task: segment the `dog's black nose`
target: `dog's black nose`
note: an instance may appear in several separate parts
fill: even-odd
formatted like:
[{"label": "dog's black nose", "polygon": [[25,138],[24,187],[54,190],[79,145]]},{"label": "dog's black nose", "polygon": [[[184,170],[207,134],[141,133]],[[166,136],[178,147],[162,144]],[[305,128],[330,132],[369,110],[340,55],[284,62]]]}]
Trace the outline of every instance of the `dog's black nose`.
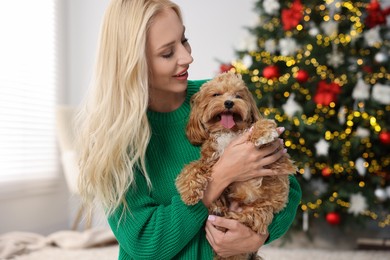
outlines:
[{"label": "dog's black nose", "polygon": [[234,102],[230,100],[226,100],[224,103],[225,108],[229,109],[233,107],[234,106]]}]

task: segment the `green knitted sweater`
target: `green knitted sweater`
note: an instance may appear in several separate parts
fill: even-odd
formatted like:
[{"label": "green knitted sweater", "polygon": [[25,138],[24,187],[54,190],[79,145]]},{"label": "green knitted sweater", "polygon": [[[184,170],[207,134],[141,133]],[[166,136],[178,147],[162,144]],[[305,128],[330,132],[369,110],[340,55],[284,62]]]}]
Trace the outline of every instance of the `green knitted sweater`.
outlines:
[{"label": "green knitted sweater", "polygon": [[[152,191],[149,191],[144,177],[138,172],[136,176],[136,184],[126,193],[126,200],[130,210],[122,216],[122,207],[118,208],[115,213],[108,217],[108,221],[119,243],[119,259],[200,259],[205,260],[213,258],[213,252],[205,236],[204,224],[208,216],[208,211],[202,202],[192,206],[185,205],[181,200],[175,186],[175,179],[186,164],[200,157],[200,147],[196,147],[190,144],[185,135],[185,130],[190,110],[190,98],[205,81],[189,81],[186,100],[181,107],[171,113],[160,113],[148,111],[148,117],[152,131],[152,136],[147,151],[146,157],[147,168],[153,187]],[[267,244],[283,235],[289,228],[295,216],[297,207],[301,197],[301,191],[298,183],[294,176],[290,177],[290,185],[289,203],[284,210],[277,214],[269,228],[270,235]]]}]

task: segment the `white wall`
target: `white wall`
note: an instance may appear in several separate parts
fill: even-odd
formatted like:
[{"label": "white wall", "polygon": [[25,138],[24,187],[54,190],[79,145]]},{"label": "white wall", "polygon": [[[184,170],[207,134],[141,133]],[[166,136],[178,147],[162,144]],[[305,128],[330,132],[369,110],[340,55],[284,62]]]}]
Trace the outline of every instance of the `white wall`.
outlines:
[{"label": "white wall", "polygon": [[[228,62],[235,58],[234,53],[234,48],[239,46],[248,33],[242,26],[252,25],[258,16],[252,12],[254,6],[255,0],[238,1],[236,0],[198,0],[194,1],[184,0],[174,0],[182,9],[184,20],[186,27],[186,34],[192,46],[194,61],[190,69],[190,79],[210,78],[216,74],[219,69],[219,61]],[[79,104],[84,96],[90,80],[94,63],[97,43],[102,17],[109,0],[95,1],[97,0],[69,0],[68,13],[68,17],[69,21],[68,26],[69,37],[68,44],[69,48],[68,65],[68,74],[69,98],[68,103],[75,105]]]},{"label": "white wall", "polygon": [[235,58],[234,51],[242,42],[248,34],[244,26],[252,26],[257,19],[257,15],[252,12],[255,1],[253,0],[240,1],[234,0],[198,0],[194,1],[182,0],[174,0],[182,9],[186,31],[186,35],[192,47],[194,62],[190,69],[190,78],[194,79],[207,78],[213,77],[219,70],[220,61],[225,62],[229,62]]},{"label": "white wall", "polygon": [[67,3],[67,54],[67,63],[68,65],[67,70],[68,98],[67,103],[74,105],[78,105],[81,101],[89,84],[93,69],[95,58],[96,49],[99,33],[104,11],[109,1],[105,0],[95,1],[97,0],[65,0]]}]

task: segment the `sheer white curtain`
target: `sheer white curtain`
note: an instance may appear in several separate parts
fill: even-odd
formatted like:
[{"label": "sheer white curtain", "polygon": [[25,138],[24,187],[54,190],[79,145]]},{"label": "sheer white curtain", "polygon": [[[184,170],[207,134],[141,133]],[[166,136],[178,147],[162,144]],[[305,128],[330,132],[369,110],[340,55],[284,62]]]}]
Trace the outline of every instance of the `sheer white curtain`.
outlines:
[{"label": "sheer white curtain", "polygon": [[29,186],[25,184],[20,187],[20,183],[43,182],[57,178],[59,170],[55,126],[55,114],[56,98],[58,87],[57,9],[56,7],[58,0],[1,0],[0,5],[0,117],[0,190],[0,194],[13,183],[17,183],[20,188]]}]

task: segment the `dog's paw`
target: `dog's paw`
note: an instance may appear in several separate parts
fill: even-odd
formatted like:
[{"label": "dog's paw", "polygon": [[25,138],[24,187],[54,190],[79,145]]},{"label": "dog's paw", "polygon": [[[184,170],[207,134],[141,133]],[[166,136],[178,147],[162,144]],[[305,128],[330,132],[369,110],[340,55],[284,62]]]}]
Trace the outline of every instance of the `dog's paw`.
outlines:
[{"label": "dog's paw", "polygon": [[186,166],[176,179],[176,187],[181,197],[183,202],[188,205],[193,205],[199,202],[203,197],[208,184],[211,179],[211,173],[203,171],[202,165],[199,161],[195,161]]},{"label": "dog's paw", "polygon": [[263,134],[263,135],[256,139],[254,143],[256,147],[258,147],[262,145],[267,144],[275,140],[279,135],[276,129],[270,129],[269,131],[265,131]]},{"label": "dog's paw", "polygon": [[197,188],[194,187],[194,181],[190,179],[186,178],[189,176],[184,175],[180,175],[178,179],[176,181],[176,186],[182,200],[186,205],[193,205],[197,203],[202,199],[204,194],[204,190],[200,189],[199,187]]}]

